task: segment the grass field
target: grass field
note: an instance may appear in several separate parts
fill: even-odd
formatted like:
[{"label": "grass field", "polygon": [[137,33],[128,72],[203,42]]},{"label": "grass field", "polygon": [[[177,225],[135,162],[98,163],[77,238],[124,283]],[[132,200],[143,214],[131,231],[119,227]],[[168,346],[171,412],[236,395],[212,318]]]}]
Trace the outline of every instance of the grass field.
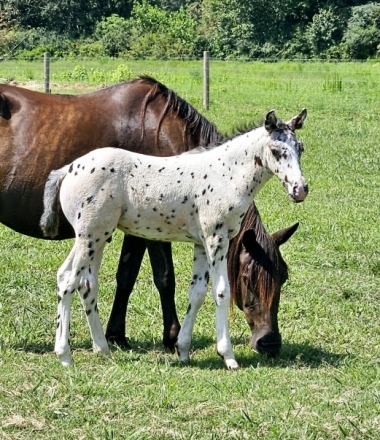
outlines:
[{"label": "grass field", "polygon": [[[19,235],[1,225],[0,324],[0,439],[105,439],[287,439],[380,439],[380,179],[380,65],[372,63],[263,63],[211,62],[210,110],[202,112],[224,132],[231,133],[236,126],[261,119],[269,109],[276,108],[278,116],[288,119],[306,107],[309,114],[305,126],[298,134],[304,143],[303,170],[310,187],[310,193],[304,204],[292,205],[279,182],[272,179],[256,199],[263,221],[270,232],[300,221],[299,230],[281,250],[290,268],[291,275],[283,290],[279,318],[284,347],[277,359],[268,359],[252,352],[249,346],[250,331],[241,312],[236,309],[230,318],[230,330],[236,357],[242,367],[238,372],[227,372],[215,351],[215,313],[212,301],[208,298],[198,317],[195,329],[191,365],[179,366],[175,355],[165,352],[161,344],[162,324],[158,295],[153,284],[149,263],[146,259],[130,304],[127,327],[133,351],[114,350],[112,361],[93,354],[88,330],[78,297],[74,300],[71,332],[74,366],[64,370],[53,353],[56,305],[56,271],[68,253],[73,242],[44,242]],[[202,62],[134,62],[127,64],[133,75],[148,71],[202,110]],[[107,247],[101,271],[99,306],[102,321],[105,326],[112,303],[115,286],[114,276],[122,237],[119,232]],[[57,82],[61,71],[71,71],[78,65],[110,71],[118,68],[118,61],[99,64],[72,61],[52,63],[52,92],[85,91],[95,88],[95,83]],[[187,303],[187,286],[191,271],[191,246],[175,244],[178,313],[183,318]],[[21,84],[42,81],[42,65],[1,62],[0,78],[14,79]]]}]

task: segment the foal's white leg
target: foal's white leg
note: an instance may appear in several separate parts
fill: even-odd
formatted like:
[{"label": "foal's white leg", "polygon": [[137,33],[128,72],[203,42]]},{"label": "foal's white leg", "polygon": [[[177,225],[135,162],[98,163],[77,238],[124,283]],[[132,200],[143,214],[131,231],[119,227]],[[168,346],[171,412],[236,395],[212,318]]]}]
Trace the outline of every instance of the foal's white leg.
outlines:
[{"label": "foal's white leg", "polygon": [[212,293],[216,308],[216,322],[217,344],[217,352],[223,359],[227,368],[234,370],[240,368],[235,359],[230,338],[228,322],[228,313],[230,301],[230,287],[228,279],[227,264],[227,255],[229,242],[227,238],[221,237],[211,237],[207,240],[206,249],[210,271],[209,269],[212,286]]},{"label": "foal's white leg", "polygon": [[98,289],[99,291],[98,276],[105,242],[101,245],[97,249],[94,245],[91,250],[93,259],[83,271],[80,285],[78,289],[79,291],[83,307],[85,311],[93,343],[94,352],[100,352],[110,357],[110,351],[99,317],[97,303]]},{"label": "foal's white leg", "polygon": [[[104,243],[98,246],[94,249],[89,249],[89,243],[83,239],[76,238],[74,246],[72,250],[59,270],[57,275],[58,291],[58,306],[56,335],[55,352],[64,366],[70,365],[72,361],[70,353],[69,338],[70,312],[72,297],[77,289],[81,292],[82,303],[84,304],[91,333],[94,343],[94,350],[102,352],[107,355],[110,353],[99,318],[97,311],[98,274]],[[91,313],[87,312],[91,309]]]},{"label": "foal's white leg", "polygon": [[208,265],[206,255],[203,246],[194,245],[194,257],[192,281],[188,291],[189,297],[189,302],[186,314],[179,333],[177,343],[176,345],[180,361],[185,362],[189,362],[189,353],[194,324],[198,312],[205,299],[207,293],[208,273]]},{"label": "foal's white leg", "polygon": [[79,280],[73,271],[73,260],[75,256],[75,243],[73,248],[63,264],[59,269],[57,274],[58,296],[57,326],[56,331],[55,352],[63,365],[66,366],[70,365],[72,361],[71,359],[69,341],[70,319],[70,311],[72,298],[77,288]]}]

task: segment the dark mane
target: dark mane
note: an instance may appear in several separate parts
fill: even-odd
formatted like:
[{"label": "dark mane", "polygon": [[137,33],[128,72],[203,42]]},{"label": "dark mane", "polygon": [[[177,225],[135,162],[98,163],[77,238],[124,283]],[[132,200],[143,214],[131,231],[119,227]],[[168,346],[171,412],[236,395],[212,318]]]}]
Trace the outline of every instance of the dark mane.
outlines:
[{"label": "dark mane", "polygon": [[[147,75],[142,75],[134,81],[144,83],[151,86],[151,90],[145,97],[142,104],[141,113],[141,120],[143,125],[148,104],[153,101],[156,97],[160,95],[166,99],[166,103],[160,117],[156,133],[156,146],[158,142],[159,133],[162,122],[169,111],[173,112],[175,116],[185,121],[183,133],[183,139],[187,148],[187,144],[186,133],[191,132],[193,136],[199,136],[199,145],[215,145],[221,141],[222,136],[217,130],[215,125],[210,122],[191,105],[162,83]],[[142,136],[144,136],[144,128],[142,125]]]},{"label": "dark mane", "polygon": [[[231,301],[237,304],[238,308],[243,308],[242,299],[242,287],[247,284],[243,278],[251,280],[257,279],[256,289],[259,295],[261,301],[270,306],[275,292],[275,275],[282,272],[286,278],[288,269],[286,264],[282,258],[279,250],[272,237],[265,229],[263,225],[258,210],[253,202],[249,208],[242,222],[240,232],[230,242],[228,261],[228,271],[231,288]],[[250,255],[244,262],[240,262],[240,254],[242,250],[242,240],[245,230],[253,229],[255,233],[257,242],[255,246],[254,255]]]}]

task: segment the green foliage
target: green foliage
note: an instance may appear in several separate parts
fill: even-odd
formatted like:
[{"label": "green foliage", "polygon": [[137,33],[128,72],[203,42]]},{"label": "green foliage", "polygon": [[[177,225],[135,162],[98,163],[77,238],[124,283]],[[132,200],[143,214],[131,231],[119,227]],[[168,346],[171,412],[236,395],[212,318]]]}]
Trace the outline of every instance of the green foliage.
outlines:
[{"label": "green foliage", "polygon": [[119,66],[114,70],[115,71],[110,72],[109,78],[112,83],[117,83],[123,81],[125,81],[131,79],[133,75],[131,70],[124,64]]},{"label": "green foliage", "polygon": [[107,79],[107,76],[105,70],[98,68],[91,68],[89,75],[91,82],[97,83],[98,84],[102,84],[106,83]]},{"label": "green foliage", "polygon": [[364,59],[374,56],[380,44],[380,5],[375,3],[369,3],[366,5],[352,8],[352,15],[348,22],[347,28],[344,34],[343,40],[348,56],[354,59]]},{"label": "green foliage", "polygon": [[[379,34],[378,3],[365,4],[367,0],[323,0],[316,2],[309,0],[253,0],[249,1],[225,0],[115,0],[80,2],[41,0],[37,8],[30,0],[0,0],[0,53],[9,53],[16,45],[18,49],[11,54],[20,59],[36,59],[47,50],[53,58],[68,57],[118,57],[132,59],[167,59],[171,58],[188,59],[201,58],[203,50],[209,50],[214,59],[226,59],[237,58],[249,60],[255,58],[279,59],[284,58],[317,58],[334,59],[375,57],[380,43]],[[19,38],[19,31],[29,35]]]},{"label": "green foliage", "polygon": [[130,48],[131,30],[131,26],[130,21],[123,18],[115,14],[112,15],[97,23],[94,36],[102,45],[104,54],[108,56],[117,56],[125,52]]},{"label": "green foliage", "polygon": [[206,49],[210,51],[212,57],[224,59],[230,57],[245,56],[249,56],[252,44],[253,24],[248,21],[246,15],[247,11],[246,4],[235,0],[226,0],[222,2],[218,0],[204,0],[202,3],[202,10],[201,33]]},{"label": "green foliage", "polygon": [[343,86],[342,79],[338,74],[334,74],[333,76],[328,76],[324,81],[323,86],[323,90],[326,91],[336,92],[340,92],[343,90]]},{"label": "green foliage", "polygon": [[102,69],[98,67],[88,69],[83,65],[77,65],[71,70],[65,70],[58,73],[54,74],[54,81],[75,82],[98,84],[106,84],[115,83],[128,80],[134,76],[130,68],[124,64],[116,66],[116,69],[108,70]]},{"label": "green foliage", "polygon": [[180,58],[191,58],[197,55],[197,37],[196,35],[197,25],[194,19],[182,8],[178,11],[168,13],[157,7],[151,5],[145,0],[140,3],[136,2],[134,5],[130,21],[132,37],[131,38],[130,51],[124,55],[133,58],[146,58],[157,59]]},{"label": "green foliage", "polygon": [[320,56],[333,46],[340,42],[343,33],[340,16],[330,7],[327,9],[321,9],[313,18],[312,22],[307,25],[305,35],[308,45],[311,50],[312,55],[321,57]]}]

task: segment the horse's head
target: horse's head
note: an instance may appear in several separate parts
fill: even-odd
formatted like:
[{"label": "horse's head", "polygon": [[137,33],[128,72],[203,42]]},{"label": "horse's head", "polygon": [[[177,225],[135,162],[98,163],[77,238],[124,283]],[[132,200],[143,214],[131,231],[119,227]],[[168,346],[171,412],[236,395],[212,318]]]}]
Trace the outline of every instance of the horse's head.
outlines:
[{"label": "horse's head", "polygon": [[294,233],[298,226],[298,222],[292,226],[281,230],[271,235],[266,233],[259,241],[253,228],[245,231],[242,241],[242,246],[240,254],[239,299],[236,298],[237,305],[244,311],[247,322],[252,331],[251,343],[252,349],[262,354],[266,354],[270,356],[275,356],[279,354],[282,342],[278,324],[278,312],[281,288],[289,276],[287,266],[281,255],[279,246],[287,241]]},{"label": "horse's head", "polygon": [[287,122],[283,122],[275,116],[275,111],[271,110],[267,115],[265,121],[265,128],[269,134],[269,140],[265,155],[268,168],[279,178],[283,185],[287,190],[290,197],[294,202],[300,202],[304,200],[308,193],[308,186],[305,179],[302,174],[300,163],[300,158],[303,151],[303,146],[301,142],[295,134],[295,130],[301,128],[307,116],[307,112],[304,108],[300,114],[294,117]]}]

